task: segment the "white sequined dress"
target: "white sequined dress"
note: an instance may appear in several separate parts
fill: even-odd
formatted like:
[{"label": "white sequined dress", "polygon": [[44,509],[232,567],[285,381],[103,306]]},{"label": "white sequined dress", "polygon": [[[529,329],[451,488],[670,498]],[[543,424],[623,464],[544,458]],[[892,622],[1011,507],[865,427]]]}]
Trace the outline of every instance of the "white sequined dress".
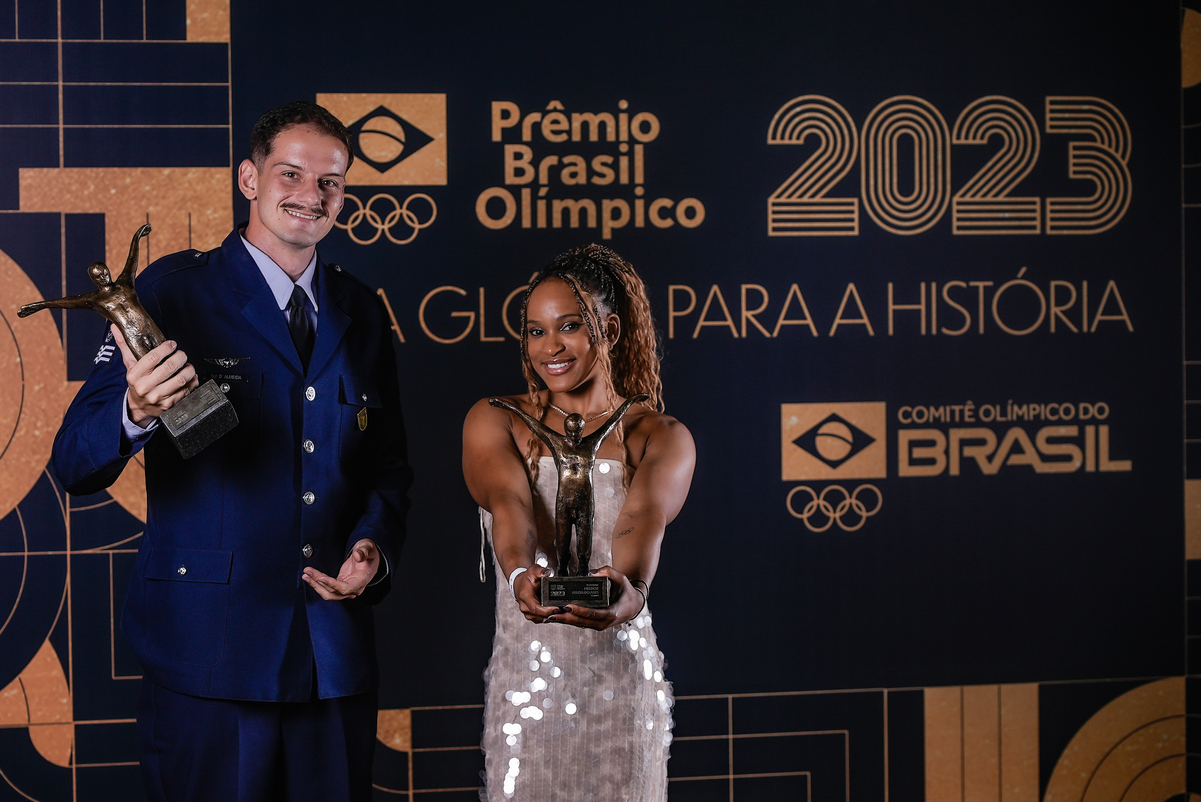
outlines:
[{"label": "white sequined dress", "polygon": [[[492,656],[485,674],[486,697],[482,746],[485,753],[485,784],[480,797],[487,802],[576,802],[605,801],[656,802],[666,799],[668,754],[671,737],[672,688],[663,676],[664,658],[658,648],[649,607],[627,624],[601,632],[557,624],[533,624],[523,617],[493,556],[497,576],[496,629]],[[593,566],[610,565],[613,529],[625,497],[620,462],[597,459],[593,472],[595,503]],[[557,475],[552,459],[541,458],[534,503],[539,534],[538,558],[551,550]],[[491,514],[481,509],[482,524],[491,538]]]}]

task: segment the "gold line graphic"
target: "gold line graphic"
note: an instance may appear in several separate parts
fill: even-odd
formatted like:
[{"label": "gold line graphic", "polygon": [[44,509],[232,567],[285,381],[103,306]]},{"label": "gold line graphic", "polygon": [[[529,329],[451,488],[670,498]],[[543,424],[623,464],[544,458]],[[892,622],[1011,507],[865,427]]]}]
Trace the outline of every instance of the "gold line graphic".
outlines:
[{"label": "gold line graphic", "polygon": [[1185,745],[1185,678],[1173,677],[1146,684],[1124,694],[1094,714],[1078,732],[1063,752],[1048,783],[1043,802],[1121,802],[1133,790],[1136,794],[1128,800],[1154,798],[1160,801],[1186,792],[1184,767]]},{"label": "gold line graphic", "polygon": [[925,721],[926,799],[932,802],[1037,802],[1039,787],[1038,760],[1038,688],[1033,684],[926,688],[924,692]]}]

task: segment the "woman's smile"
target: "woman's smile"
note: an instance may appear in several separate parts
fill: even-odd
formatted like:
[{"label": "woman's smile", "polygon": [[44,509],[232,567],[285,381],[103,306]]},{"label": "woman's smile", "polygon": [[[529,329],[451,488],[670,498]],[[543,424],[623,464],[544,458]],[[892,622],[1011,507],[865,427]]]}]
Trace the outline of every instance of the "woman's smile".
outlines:
[{"label": "woman's smile", "polygon": [[562,375],[570,369],[576,360],[572,359],[556,359],[549,361],[544,361],[542,364],[547,373],[554,376]]}]

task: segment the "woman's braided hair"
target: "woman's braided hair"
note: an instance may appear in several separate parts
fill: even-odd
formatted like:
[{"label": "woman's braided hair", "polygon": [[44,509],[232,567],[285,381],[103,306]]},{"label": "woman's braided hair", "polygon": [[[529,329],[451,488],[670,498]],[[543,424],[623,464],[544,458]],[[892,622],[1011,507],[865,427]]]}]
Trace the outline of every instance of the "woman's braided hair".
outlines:
[{"label": "woman's braided hair", "polygon": [[[660,377],[661,342],[654,324],[644,284],[631,265],[609,248],[591,243],[563,253],[534,276],[525,294],[521,309],[521,344],[522,366],[534,417],[541,420],[547,410],[539,392],[540,385],[528,351],[527,312],[530,295],[540,283],[549,278],[559,278],[572,290],[597,353],[609,406],[618,407],[618,398],[625,398],[645,392],[651,397],[642,404],[662,412],[662,385]],[[618,342],[611,345],[603,335],[602,319],[611,311],[622,321]],[[526,461],[532,478],[536,477],[538,440],[531,432]],[[619,424],[613,435],[621,447],[625,463],[624,424]]]}]

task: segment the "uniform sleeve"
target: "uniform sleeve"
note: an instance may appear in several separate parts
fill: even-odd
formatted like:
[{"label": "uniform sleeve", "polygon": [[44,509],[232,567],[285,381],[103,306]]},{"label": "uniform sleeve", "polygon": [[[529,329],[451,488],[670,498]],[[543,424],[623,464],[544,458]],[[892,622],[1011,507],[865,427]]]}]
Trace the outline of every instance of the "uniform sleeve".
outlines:
[{"label": "uniform sleeve", "polygon": [[124,366],[119,351],[102,349],[100,357],[68,409],[55,439],[52,452],[51,467],[59,482],[71,495],[84,495],[94,493],[109,487],[120,474],[134,451],[129,441],[123,437],[123,410],[127,386]]},{"label": "uniform sleeve", "polygon": [[[130,457],[138,450],[123,433],[123,420],[125,416],[126,372],[120,353],[111,341],[111,333],[106,325],[106,338],[89,375],[69,407],[54,441],[51,459],[51,469],[60,483],[71,495],[84,495],[94,493],[109,487],[120,475]],[[153,318],[158,306],[152,290],[139,281],[137,289],[140,301]]]},{"label": "uniform sleeve", "polygon": [[[407,442],[400,400],[399,386],[392,332],[386,323],[380,322],[381,341],[373,371],[383,402],[383,428],[379,433],[380,446],[375,452],[375,463],[365,475],[369,487],[365,509],[347,540],[348,551],[359,539],[367,538],[374,542],[383,556],[382,571],[386,566],[387,573],[381,580],[368,586],[360,598],[367,603],[378,603],[390,591],[391,579],[398,565],[398,557],[406,536],[405,520],[410,504],[407,494],[412,481],[412,471],[407,458]],[[376,297],[383,321],[387,320],[382,304]]]}]

